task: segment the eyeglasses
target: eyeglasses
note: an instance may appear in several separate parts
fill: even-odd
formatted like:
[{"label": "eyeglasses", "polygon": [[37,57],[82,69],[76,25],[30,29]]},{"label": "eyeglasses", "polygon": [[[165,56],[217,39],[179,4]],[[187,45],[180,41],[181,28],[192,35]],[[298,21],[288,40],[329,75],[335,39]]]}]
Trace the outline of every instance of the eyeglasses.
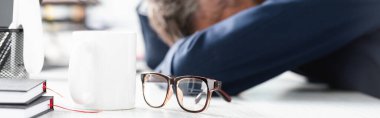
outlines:
[{"label": "eyeglasses", "polygon": [[174,77],[168,76],[158,73],[142,73],[141,76],[143,92],[144,99],[146,103],[150,106],[154,108],[159,108],[164,106],[175,92],[175,96],[176,94],[177,101],[182,109],[189,112],[196,113],[204,111],[208,107],[213,92],[215,92],[220,96],[222,96],[225,101],[230,102],[232,98],[228,94],[221,89],[222,82],[216,80],[198,76],[184,76]]}]

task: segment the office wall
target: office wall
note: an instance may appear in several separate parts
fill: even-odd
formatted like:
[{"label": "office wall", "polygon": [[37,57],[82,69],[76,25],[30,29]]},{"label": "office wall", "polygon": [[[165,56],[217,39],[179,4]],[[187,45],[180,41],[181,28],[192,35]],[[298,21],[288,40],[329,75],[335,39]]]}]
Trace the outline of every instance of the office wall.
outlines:
[{"label": "office wall", "polygon": [[13,0],[0,0],[0,27],[8,27],[9,25],[12,21],[12,13],[13,7],[12,9],[13,4]]}]

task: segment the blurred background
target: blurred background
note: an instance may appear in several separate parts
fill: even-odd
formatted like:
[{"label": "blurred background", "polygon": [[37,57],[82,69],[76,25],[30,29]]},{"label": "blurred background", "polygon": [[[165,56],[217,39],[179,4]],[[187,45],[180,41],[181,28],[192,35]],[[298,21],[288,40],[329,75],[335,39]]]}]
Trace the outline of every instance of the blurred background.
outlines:
[{"label": "blurred background", "polygon": [[142,60],[144,50],[142,37],[136,12],[136,8],[140,0],[43,0],[41,6],[44,31],[45,46],[45,54],[46,56],[43,70],[47,70],[57,68],[66,68],[69,63],[69,58],[72,41],[71,35],[72,31],[85,30],[123,30],[137,32],[138,35],[137,40],[137,56],[139,69],[145,67]]}]

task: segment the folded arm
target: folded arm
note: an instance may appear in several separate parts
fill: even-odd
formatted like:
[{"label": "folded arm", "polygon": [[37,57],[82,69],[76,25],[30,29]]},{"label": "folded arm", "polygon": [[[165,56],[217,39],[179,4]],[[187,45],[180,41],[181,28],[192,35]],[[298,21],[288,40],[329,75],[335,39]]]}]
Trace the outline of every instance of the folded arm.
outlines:
[{"label": "folded arm", "polygon": [[263,82],[287,70],[292,69],[300,65],[326,55],[340,48],[356,38],[379,27],[380,25],[380,16],[370,12],[380,10],[380,3],[376,2],[377,6],[372,3],[364,2],[361,5],[356,2],[344,1],[344,7],[340,7],[342,2],[338,1],[288,2],[269,2],[261,6],[249,9],[242,12],[203,31],[194,34],[179,41],[170,49],[165,58],[157,69],[167,74],[178,75],[198,75],[212,78],[223,81],[223,88],[229,94],[234,95]]}]

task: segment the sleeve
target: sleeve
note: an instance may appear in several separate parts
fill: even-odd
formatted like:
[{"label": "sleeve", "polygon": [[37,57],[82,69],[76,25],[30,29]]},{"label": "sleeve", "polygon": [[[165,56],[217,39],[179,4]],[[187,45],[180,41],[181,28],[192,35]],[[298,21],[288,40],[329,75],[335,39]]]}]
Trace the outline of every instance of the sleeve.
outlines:
[{"label": "sleeve", "polygon": [[142,31],[145,47],[145,59],[147,63],[148,67],[153,68],[151,69],[157,68],[157,67],[164,58],[166,54],[169,49],[169,46],[166,45],[152,28],[149,23],[149,22],[148,18],[144,12],[144,3],[139,3],[141,4],[137,7],[137,11],[140,22],[140,24]]}]

